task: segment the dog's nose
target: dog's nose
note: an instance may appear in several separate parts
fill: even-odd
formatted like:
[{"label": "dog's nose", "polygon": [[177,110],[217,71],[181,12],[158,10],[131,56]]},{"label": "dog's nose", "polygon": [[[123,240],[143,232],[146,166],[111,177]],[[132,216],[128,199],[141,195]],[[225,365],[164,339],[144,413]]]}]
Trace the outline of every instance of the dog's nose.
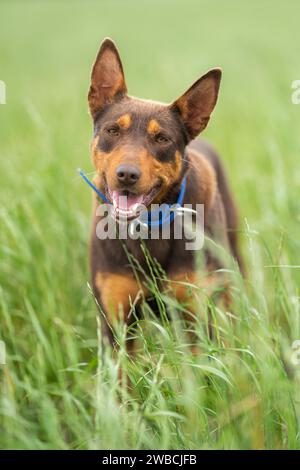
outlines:
[{"label": "dog's nose", "polygon": [[133,165],[123,164],[118,167],[116,171],[118,181],[123,184],[127,184],[126,185],[130,184],[131,185],[137,182],[140,177],[141,173],[139,168],[137,166]]}]

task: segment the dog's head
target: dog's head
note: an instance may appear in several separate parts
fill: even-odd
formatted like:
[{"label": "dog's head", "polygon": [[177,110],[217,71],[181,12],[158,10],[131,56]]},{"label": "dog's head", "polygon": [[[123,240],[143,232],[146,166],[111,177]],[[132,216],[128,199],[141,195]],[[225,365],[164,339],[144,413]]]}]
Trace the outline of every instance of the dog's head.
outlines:
[{"label": "dog's head", "polygon": [[152,203],[169,202],[165,200],[180,184],[187,168],[187,161],[184,152],[186,145],[204,129],[216,104],[221,76],[220,68],[211,70],[194,83],[181,97],[171,104],[164,104],[130,97],[127,92],[121,60],[115,44],[109,39],[105,39],[101,46],[92,70],[91,81],[88,97],[90,110],[94,123],[94,138],[92,144],[92,157],[99,179],[102,190],[106,192],[107,197],[114,205],[116,211],[126,212],[129,217],[135,216],[137,205],[142,204],[148,206]]}]

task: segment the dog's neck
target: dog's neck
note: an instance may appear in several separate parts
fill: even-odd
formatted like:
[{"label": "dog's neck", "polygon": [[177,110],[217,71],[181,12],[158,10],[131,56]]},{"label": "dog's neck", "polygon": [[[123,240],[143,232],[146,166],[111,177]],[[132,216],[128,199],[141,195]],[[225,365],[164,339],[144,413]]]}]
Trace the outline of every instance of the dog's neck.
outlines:
[{"label": "dog's neck", "polygon": [[183,179],[184,177],[187,173],[189,169],[189,158],[187,148],[186,146],[183,155],[183,163],[179,178],[178,179],[175,183],[173,183],[165,195],[163,200],[162,203],[172,204],[176,203]]}]

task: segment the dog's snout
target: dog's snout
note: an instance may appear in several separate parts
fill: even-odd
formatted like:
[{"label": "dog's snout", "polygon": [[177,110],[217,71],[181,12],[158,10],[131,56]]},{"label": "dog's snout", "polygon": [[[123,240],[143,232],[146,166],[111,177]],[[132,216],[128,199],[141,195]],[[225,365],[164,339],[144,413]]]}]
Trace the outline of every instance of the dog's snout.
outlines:
[{"label": "dog's snout", "polygon": [[118,181],[123,184],[127,185],[131,185],[137,182],[141,175],[140,169],[137,166],[133,165],[123,164],[118,167],[116,171]]}]

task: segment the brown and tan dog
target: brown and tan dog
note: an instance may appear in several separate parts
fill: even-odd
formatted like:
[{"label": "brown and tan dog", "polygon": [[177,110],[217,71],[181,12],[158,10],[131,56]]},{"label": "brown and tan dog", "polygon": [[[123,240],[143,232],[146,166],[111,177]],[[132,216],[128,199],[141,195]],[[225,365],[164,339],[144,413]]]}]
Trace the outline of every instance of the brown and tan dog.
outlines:
[{"label": "brown and tan dog", "polygon": [[[153,203],[175,203],[183,179],[186,175],[187,186],[184,197],[184,204],[205,204],[205,231],[209,236],[222,242],[241,266],[237,243],[237,214],[219,158],[209,145],[199,140],[192,140],[206,127],[217,100],[221,76],[221,69],[212,69],[198,80],[178,99],[169,105],[128,96],[120,56],[114,43],[109,39],[104,39],[92,70],[90,90],[88,96],[89,106],[94,125],[94,138],[91,146],[92,158],[97,174],[95,183],[117,210],[121,195],[127,195],[126,210],[131,210],[138,202],[148,206]],[[96,225],[99,218],[94,214],[90,254],[92,282],[95,295],[111,325],[122,311],[126,322],[131,304],[137,297],[141,287],[134,276],[125,251],[118,239],[99,240],[96,235]],[[172,239],[146,240],[148,250],[161,266],[170,280],[196,282],[195,253],[185,249],[184,240],[178,240]],[[147,264],[139,240],[128,239],[124,241],[128,250],[136,259],[142,268],[147,271]],[[221,267],[219,261],[205,250],[206,269],[212,272]],[[180,282],[174,292],[179,301],[184,301],[186,294],[184,286]],[[95,213],[99,203],[95,200]],[[142,286],[146,297],[147,288]]]}]

